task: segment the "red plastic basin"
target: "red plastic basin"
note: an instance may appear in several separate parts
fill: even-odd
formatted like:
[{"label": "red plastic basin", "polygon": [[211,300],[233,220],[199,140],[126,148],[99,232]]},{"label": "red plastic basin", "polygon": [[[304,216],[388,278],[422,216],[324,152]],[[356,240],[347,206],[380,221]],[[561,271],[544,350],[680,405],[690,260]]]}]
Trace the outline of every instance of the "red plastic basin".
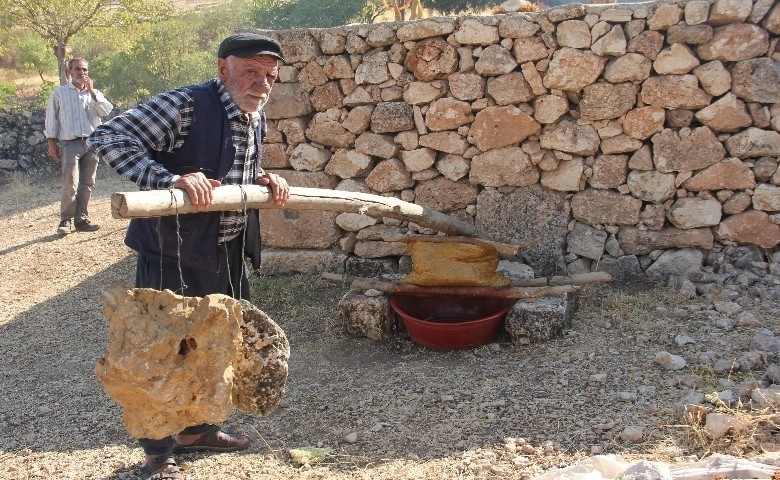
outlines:
[{"label": "red plastic basin", "polygon": [[390,297],[391,306],[401,318],[411,338],[417,342],[429,347],[439,349],[469,349],[488,343],[495,337],[501,327],[503,318],[507,311],[516,303],[517,299],[510,298],[450,296],[437,296],[433,297],[398,294]]}]

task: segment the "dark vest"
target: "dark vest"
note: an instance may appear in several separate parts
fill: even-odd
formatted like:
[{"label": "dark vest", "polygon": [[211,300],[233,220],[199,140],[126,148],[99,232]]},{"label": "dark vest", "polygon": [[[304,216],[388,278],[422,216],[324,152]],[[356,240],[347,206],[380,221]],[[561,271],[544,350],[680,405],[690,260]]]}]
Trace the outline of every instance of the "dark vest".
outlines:
[{"label": "dark vest", "polygon": [[[201,171],[208,178],[223,181],[233,163],[235,154],[229,120],[220,99],[215,82],[208,82],[204,84],[187,87],[194,98],[193,122],[188,135],[183,144],[173,152],[152,152],[153,158],[173,174],[180,175]],[[154,258],[177,262],[184,266],[214,272],[218,272],[217,252],[220,212],[205,212],[191,214],[131,220],[125,239],[125,244],[141,254]],[[258,268],[260,260],[259,210],[248,210],[245,252],[251,259],[253,267]],[[254,168],[254,177],[260,170],[260,164],[265,116],[262,115],[255,134],[257,153]],[[181,246],[177,244],[181,237]]]}]

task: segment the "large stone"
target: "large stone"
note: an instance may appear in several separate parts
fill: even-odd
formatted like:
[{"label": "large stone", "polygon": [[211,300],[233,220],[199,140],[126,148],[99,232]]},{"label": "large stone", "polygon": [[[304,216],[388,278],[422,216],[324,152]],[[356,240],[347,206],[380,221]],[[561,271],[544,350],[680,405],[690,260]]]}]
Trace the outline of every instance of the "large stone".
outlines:
[{"label": "large stone", "polygon": [[489,46],[483,50],[475,64],[475,69],[478,74],[485,76],[496,76],[508,74],[514,70],[518,63],[509,51],[499,44]]},{"label": "large stone", "polygon": [[727,92],[731,87],[732,81],[731,74],[722,62],[716,60],[701,65],[695,68],[693,72],[699,81],[704,91],[713,96],[719,96]]},{"label": "large stone", "polygon": [[302,143],[295,147],[290,156],[290,164],[295,170],[302,171],[322,171],[332,155],[331,151],[319,148],[307,143]]},{"label": "large stone", "polygon": [[662,75],[664,76],[651,77],[643,83],[640,98],[646,104],[667,109],[678,109],[697,110],[709,106],[712,96],[698,87],[698,79],[693,75]]},{"label": "large stone", "polygon": [[365,155],[376,156],[385,159],[393,158],[398,153],[399,147],[394,141],[392,136],[384,134],[379,134],[371,132],[365,132],[356,138],[355,143],[355,150]]},{"label": "large stone", "polygon": [[745,190],[754,188],[756,184],[754,173],[749,166],[737,158],[727,158],[719,162],[706,168],[696,174],[681,185],[689,191]]},{"label": "large stone", "polygon": [[726,140],[725,144],[730,155],[741,158],[754,157],[775,156],[780,156],[780,133],[774,131],[755,128],[750,128],[733,135]]},{"label": "large stone", "polygon": [[355,150],[347,149],[340,149],[334,153],[325,167],[324,171],[330,175],[335,175],[342,178],[365,177],[373,166],[373,160],[370,156]]},{"label": "large stone", "polygon": [[767,31],[756,25],[748,24],[731,24],[714,29],[713,38],[708,42],[701,45],[697,48],[697,54],[701,60],[718,60],[731,62],[745,60],[765,55],[769,47],[769,39]]},{"label": "large stone", "polygon": [[682,229],[688,229],[718,225],[722,216],[721,203],[715,198],[703,199],[695,197],[685,197],[679,199],[671,206],[667,215],[671,223],[676,227]]},{"label": "large stone", "polygon": [[[551,191],[537,185],[515,189],[512,193],[503,194],[493,189],[484,189],[477,198],[477,214],[475,220],[475,226],[491,238],[512,242],[523,242],[538,238],[538,243],[526,249],[521,250],[519,254],[523,259],[538,275],[545,276],[563,273],[566,267],[564,256],[564,245],[567,232],[567,218],[562,209],[564,194]],[[512,215],[505,214],[513,211]]]},{"label": "large stone", "polygon": [[349,290],[339,302],[337,317],[338,324],[348,335],[368,338],[379,341],[388,339],[393,336],[396,330],[396,317],[390,304],[389,297],[385,295],[369,296],[354,290]]},{"label": "large stone", "polygon": [[547,188],[558,191],[565,191],[575,192],[581,190],[582,185],[582,178],[584,170],[584,165],[582,159],[578,157],[571,160],[560,161],[557,166],[551,170],[543,171],[541,177],[541,184]]},{"label": "large stone", "polygon": [[419,81],[429,81],[443,77],[455,71],[458,65],[458,59],[457,50],[441,38],[430,38],[419,42],[410,50],[405,59],[405,65],[414,75]]},{"label": "large stone", "polygon": [[612,60],[606,65],[603,76],[605,80],[611,83],[634,82],[642,82],[649,77],[652,67],[652,61],[645,56],[639,53],[628,53]]},{"label": "large stone", "polygon": [[263,218],[261,224],[261,234],[264,246],[282,248],[330,248],[336,244],[341,233],[334,221],[339,212],[291,210],[268,210],[263,212]]},{"label": "large stone", "polygon": [[493,149],[485,153],[472,157],[469,180],[473,184],[478,184],[492,187],[533,185],[539,181],[539,171],[532,163],[529,156],[518,147],[507,147],[498,149]]},{"label": "large stone", "polygon": [[432,131],[454,130],[461,126],[472,122],[475,118],[473,114],[469,103],[449,97],[445,97],[432,102],[425,115],[425,125]]},{"label": "large stone", "polygon": [[573,303],[570,299],[570,294],[561,294],[542,297],[530,302],[517,302],[506,314],[504,320],[504,327],[512,342],[518,344],[526,344],[537,343],[562,337],[566,329],[571,327],[573,307]]},{"label": "large stone", "polygon": [[400,26],[397,31],[396,35],[399,41],[403,42],[419,40],[434,37],[445,36],[451,33],[455,30],[455,21],[451,18],[438,18],[434,19],[428,19],[416,22],[406,23]]},{"label": "large stone", "polygon": [[305,91],[299,83],[279,83],[275,85],[263,110],[269,120],[290,118],[306,116],[314,110],[310,100],[309,93]]},{"label": "large stone", "polygon": [[448,79],[449,88],[452,96],[460,100],[475,100],[483,97],[485,89],[486,81],[484,77],[473,72],[457,72],[450,75]]},{"label": "large stone", "polygon": [[588,85],[595,83],[604,69],[606,62],[606,58],[593,53],[570,48],[562,48],[555,52],[543,80],[546,88],[578,92]]},{"label": "large stone", "polygon": [[576,220],[591,225],[634,225],[639,222],[642,201],[633,197],[609,190],[592,189],[575,193],[571,201],[572,214]]},{"label": "large stone", "polygon": [[499,42],[498,27],[485,24],[481,21],[480,16],[476,18],[466,18],[457,30],[453,35],[454,39],[459,43],[465,45],[479,45],[486,46],[495,44]]},{"label": "large stone", "polygon": [[611,56],[616,57],[625,54],[627,50],[627,43],[623,29],[620,25],[614,25],[611,30],[594,42],[591,46],[592,51],[601,57]]},{"label": "large stone", "polygon": [[655,250],[663,250],[671,248],[696,248],[708,250],[712,249],[714,240],[712,231],[708,228],[702,228],[686,230],[671,228],[653,231],[649,230],[641,230],[635,227],[628,226],[619,228],[618,239],[621,249],[626,253],[638,255],[645,255]]},{"label": "large stone", "polygon": [[590,125],[580,125],[571,121],[565,120],[545,128],[545,132],[541,135],[540,142],[542,148],[553,150],[558,150],[573,154],[586,156],[595,154],[598,150],[600,142],[600,138],[595,128]]},{"label": "large stone", "polygon": [[641,140],[645,140],[655,133],[662,131],[665,120],[665,109],[660,107],[648,106],[633,109],[627,112],[624,118],[623,125],[624,132],[630,137]]},{"label": "large stone", "polygon": [[495,100],[498,105],[506,105],[527,102],[535,98],[534,92],[522,73],[518,72],[513,72],[508,74],[488,79],[487,84],[486,92]]},{"label": "large stone", "polygon": [[702,124],[717,132],[733,132],[752,125],[752,118],[744,102],[732,93],[728,93],[709,106],[697,112],[695,116]]},{"label": "large stone", "polygon": [[616,118],[625,114],[635,106],[638,89],[636,85],[629,83],[613,84],[605,82],[600,82],[585,87],[579,104],[582,119],[590,121]]},{"label": "large stone", "polygon": [[780,186],[762,183],[755,188],[753,195],[752,201],[754,209],[763,211],[774,212],[780,211]]},{"label": "large stone", "polygon": [[300,249],[290,248],[280,249],[263,247],[261,261],[261,271],[266,275],[301,274],[318,274],[325,271],[337,273],[343,273],[345,263],[348,257],[346,253],[340,250],[332,249],[327,250],[313,249]]},{"label": "large stone", "polygon": [[634,196],[644,201],[660,204],[673,197],[675,192],[675,174],[665,174],[652,170],[650,171],[633,171],[628,174],[627,183],[629,190]]},{"label": "large stone", "polygon": [[465,182],[456,182],[441,176],[427,181],[421,181],[415,188],[416,203],[425,207],[442,212],[447,212],[461,210],[474,203],[477,199],[477,187]]},{"label": "large stone", "polygon": [[415,105],[426,104],[443,96],[446,94],[447,86],[445,82],[437,80],[430,82],[411,82],[404,86],[403,97],[405,101],[411,105]]},{"label": "large stone", "polygon": [[519,143],[528,137],[536,134],[540,131],[541,125],[529,115],[516,106],[495,106],[486,108],[478,113],[468,133],[468,140],[483,151],[507,146]]},{"label": "large stone", "polygon": [[604,188],[602,189],[617,188],[626,182],[628,156],[624,155],[598,155],[595,159],[592,168],[592,175],[587,182],[594,188]]},{"label": "large stone", "polygon": [[740,244],[757,245],[757,246],[769,249],[773,248],[780,243],[780,227],[772,222],[769,216],[765,212],[756,210],[749,210],[742,213],[731,216],[722,221],[716,231],[717,238],[722,241],[734,242]]},{"label": "large stone", "polygon": [[355,139],[355,135],[347,130],[336,120],[331,117],[329,113],[324,112],[316,114],[306,131],[306,136],[313,142],[332,147],[341,148],[345,148],[351,145]]},{"label": "large stone", "polygon": [[406,169],[402,161],[396,158],[392,158],[378,163],[366,178],[366,184],[373,190],[382,193],[408,188],[414,185],[411,175]]},{"label": "large stone", "polygon": [[653,63],[653,68],[659,75],[679,75],[686,74],[692,71],[695,67],[699,66],[700,62],[693,53],[686,45],[679,43],[675,43],[668,49],[662,50],[658,55]]},{"label": "large stone", "polygon": [[737,62],[732,69],[732,93],[749,102],[772,103],[780,103],[780,91],[777,87],[780,83],[780,60],[763,57]]},{"label": "large stone", "polygon": [[648,277],[662,280],[663,282],[667,282],[670,276],[684,277],[690,272],[700,271],[704,258],[704,253],[700,250],[686,248],[684,249],[674,249],[666,250],[647,270]]},{"label": "large stone", "polygon": [[168,290],[142,289],[126,289],[117,287],[103,293],[104,314],[109,321],[109,344],[105,354],[95,367],[95,373],[103,383],[106,393],[123,408],[123,418],[127,430],[133,437],[159,439],[178,433],[185,427],[205,423],[218,423],[227,419],[235,408],[260,415],[268,415],[276,408],[284,393],[288,370],[289,344],[283,331],[266,315],[248,302],[217,294],[203,297],[182,297]]},{"label": "large stone", "polygon": [[662,173],[694,171],[705,168],[722,160],[725,156],[725,149],[708,127],[701,127],[691,131],[687,128],[682,129],[678,132],[671,129],[665,129],[651,138],[654,146],[654,162],[657,170]]},{"label": "large stone", "polygon": [[404,102],[381,102],[377,104],[372,113],[371,120],[371,130],[376,133],[387,133],[398,132],[414,128],[413,112],[412,107]]},{"label": "large stone", "polygon": [[567,235],[567,253],[573,254],[595,260],[601,259],[605,249],[605,245],[608,235],[606,231],[602,230],[598,230],[588,225],[577,223],[574,229]]},{"label": "large stone", "polygon": [[568,100],[564,97],[556,95],[544,95],[537,97],[534,103],[534,117],[540,124],[550,124],[555,122],[566,113],[569,111]]}]

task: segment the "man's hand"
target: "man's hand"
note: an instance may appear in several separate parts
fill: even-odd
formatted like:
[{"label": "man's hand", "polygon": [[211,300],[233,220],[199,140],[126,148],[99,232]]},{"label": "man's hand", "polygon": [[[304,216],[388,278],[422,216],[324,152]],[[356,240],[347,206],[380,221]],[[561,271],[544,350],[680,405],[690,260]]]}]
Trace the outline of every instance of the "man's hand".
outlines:
[{"label": "man's hand", "polygon": [[59,146],[56,141],[57,140],[52,139],[48,139],[47,143],[47,147],[48,155],[52,158],[58,161],[60,160]]},{"label": "man's hand", "polygon": [[290,192],[290,188],[286,180],[282,177],[276,174],[271,173],[267,173],[256,179],[255,183],[262,186],[269,186],[271,190],[273,200],[276,206],[284,206],[289,199]]},{"label": "man's hand", "polygon": [[221,185],[220,181],[212,179],[208,179],[203,173],[198,172],[181,175],[174,183],[173,187],[185,190],[189,197],[192,204],[196,206],[199,210],[203,210],[207,206],[213,204],[213,188]]}]

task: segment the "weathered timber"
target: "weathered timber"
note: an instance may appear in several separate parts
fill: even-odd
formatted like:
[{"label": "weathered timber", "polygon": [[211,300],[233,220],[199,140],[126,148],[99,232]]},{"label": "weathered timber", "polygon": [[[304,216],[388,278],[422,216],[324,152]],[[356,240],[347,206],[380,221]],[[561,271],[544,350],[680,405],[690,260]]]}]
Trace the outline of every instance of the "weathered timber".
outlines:
[{"label": "weathered timber", "polygon": [[481,287],[477,286],[455,287],[420,286],[412,284],[384,281],[366,278],[344,276],[339,274],[325,272],[320,275],[327,280],[344,281],[349,282],[351,288],[358,290],[365,290],[374,289],[382,292],[426,296],[438,296],[442,295],[480,297],[488,296],[493,297],[525,299],[530,300],[544,296],[561,294],[576,291],[579,287],[575,285],[559,285],[516,287]]},{"label": "weathered timber", "polygon": [[[591,272],[589,273],[577,274],[569,276],[561,276],[545,277],[525,279],[515,279],[511,280],[511,287],[534,287],[557,286],[577,286],[590,283],[607,282],[612,281],[612,277],[606,272]],[[330,272],[324,272],[320,275],[327,280],[340,281],[347,283],[362,282],[370,282],[375,280],[373,279],[349,276]],[[461,288],[479,288],[477,287],[458,287]]]},{"label": "weathered timber", "polygon": [[297,187],[291,187],[289,201],[283,206],[274,205],[269,187],[255,185],[233,186],[217,186],[213,191],[213,203],[200,210],[191,203],[187,194],[180,189],[122,192],[117,192],[112,195],[112,217],[119,219],[143,218],[186,214],[208,211],[240,211],[247,208],[334,211],[363,214],[375,218],[386,217],[409,221],[426,228],[431,228],[449,235],[479,236],[477,228],[473,225],[438,211],[394,198],[362,193],[324,189]]}]

